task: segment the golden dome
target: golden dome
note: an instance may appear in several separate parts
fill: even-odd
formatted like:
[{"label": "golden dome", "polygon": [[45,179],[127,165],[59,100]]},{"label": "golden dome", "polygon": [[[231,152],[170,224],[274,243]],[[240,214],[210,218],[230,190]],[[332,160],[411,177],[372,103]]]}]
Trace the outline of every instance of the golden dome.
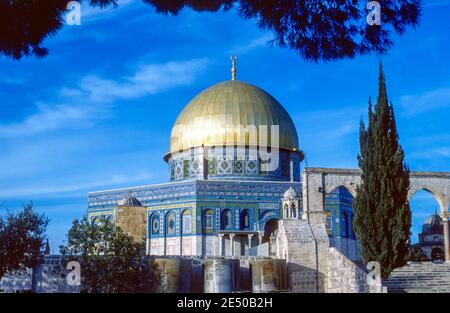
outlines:
[{"label": "golden dome", "polygon": [[166,158],[175,152],[194,147],[232,145],[244,146],[249,144],[249,134],[242,136],[242,129],[254,126],[259,137],[259,125],[267,125],[269,133],[267,139],[270,147],[270,131],[271,125],[279,125],[279,147],[288,150],[299,151],[297,132],[292,120],[288,113],[278,101],[264,90],[247,83],[235,80],[230,80],[211,86],[192,99],[182,111],[178,117],[172,130],[170,142],[170,151]]}]

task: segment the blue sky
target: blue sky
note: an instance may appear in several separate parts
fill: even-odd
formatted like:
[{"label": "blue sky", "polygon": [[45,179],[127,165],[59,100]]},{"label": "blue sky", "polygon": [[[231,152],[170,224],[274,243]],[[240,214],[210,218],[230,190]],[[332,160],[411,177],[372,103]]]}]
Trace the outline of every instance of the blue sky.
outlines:
[{"label": "blue sky", "polygon": [[[412,170],[450,171],[450,57],[450,0],[425,1],[424,12],[420,26],[395,39],[394,48],[384,57],[374,55],[327,63],[307,63],[293,51],[267,46],[272,33],[259,31],[253,21],[243,21],[233,11],[219,14],[197,13],[185,9],[177,18],[155,14],[151,8],[136,0],[123,0],[118,9],[100,10],[82,7],[82,26],[66,26],[56,35],[46,41],[51,54],[43,59],[30,58],[19,61],[0,58],[0,212],[18,209],[24,203],[32,200],[36,208],[52,218],[48,232],[53,253],[64,239],[73,219],[80,217],[87,211],[87,191],[164,182],[168,181],[168,169],[162,157],[167,151],[171,127],[182,108],[193,96],[207,87],[230,77],[230,52],[239,56],[237,77],[267,90],[283,104],[293,118],[299,134],[301,148],[306,152],[308,166],[341,167],[356,167],[359,119],[366,116],[368,96],[376,97],[378,63],[382,59],[386,73],[389,95],[394,104],[401,142],[406,152],[407,161]],[[438,207],[430,194],[421,191],[413,198],[414,236],[425,217]]]}]

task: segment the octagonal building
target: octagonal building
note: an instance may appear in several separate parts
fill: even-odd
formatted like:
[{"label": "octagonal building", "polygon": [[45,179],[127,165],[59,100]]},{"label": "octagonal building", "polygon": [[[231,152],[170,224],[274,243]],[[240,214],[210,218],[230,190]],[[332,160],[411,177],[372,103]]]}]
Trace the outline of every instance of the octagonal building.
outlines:
[{"label": "octagonal building", "polygon": [[289,114],[279,102],[267,92],[251,84],[236,80],[233,75],[232,79],[212,86],[196,95],[184,108],[178,117],[172,129],[169,148],[164,158],[169,168],[169,183],[90,192],[88,196],[88,215],[93,223],[103,216],[113,221],[137,240],[145,240],[148,255],[182,255],[211,256],[270,255],[270,242],[276,228],[276,221],[282,217],[300,219],[302,215],[300,162],[305,158],[299,146],[297,131]]}]

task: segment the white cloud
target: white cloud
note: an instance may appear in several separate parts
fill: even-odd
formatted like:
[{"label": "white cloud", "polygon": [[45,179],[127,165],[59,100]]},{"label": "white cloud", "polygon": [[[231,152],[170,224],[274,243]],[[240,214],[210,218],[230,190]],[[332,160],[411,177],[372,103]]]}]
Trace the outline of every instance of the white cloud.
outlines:
[{"label": "white cloud", "polygon": [[108,186],[130,184],[137,182],[150,180],[155,178],[151,172],[139,170],[140,171],[131,173],[129,171],[122,173],[108,174],[96,179],[91,176],[77,182],[54,182],[53,184],[41,185],[38,184],[25,186],[16,188],[2,188],[0,191],[0,197],[10,198],[13,197],[22,197],[25,195],[28,197],[37,196],[58,194],[62,193],[83,192],[87,190],[99,189]]},{"label": "white cloud", "polygon": [[410,153],[409,156],[410,157],[414,159],[423,160],[433,161],[446,159],[450,159],[450,147],[441,146],[439,147],[431,147],[421,149]]},{"label": "white cloud", "polygon": [[62,87],[57,91],[60,104],[53,105],[40,102],[36,104],[36,111],[19,122],[7,124],[0,124],[0,138],[29,136],[41,133],[63,129],[76,129],[89,127],[98,120],[110,117],[113,102],[117,100],[134,99],[162,92],[172,88],[192,83],[198,74],[203,71],[207,63],[207,59],[194,59],[186,61],[179,61],[160,64],[145,64],[138,66],[134,73],[117,79],[110,79],[92,75],[83,77],[75,88]]},{"label": "white cloud", "polygon": [[80,81],[79,90],[88,94],[91,100],[96,102],[111,101],[122,99],[130,99],[158,93],[178,86],[187,85],[193,82],[197,74],[204,69],[207,63],[207,59],[194,59],[189,61],[177,62],[170,62],[163,64],[153,64],[140,66],[132,75],[119,80],[106,79],[96,76],[87,76]]},{"label": "white cloud", "polygon": [[246,53],[256,48],[263,47],[267,46],[270,41],[274,39],[273,35],[271,34],[265,34],[267,35],[260,36],[253,39],[249,42],[245,44],[234,47],[233,49],[228,52],[231,54],[239,54],[241,55]]},{"label": "white cloud", "polygon": [[92,6],[87,2],[82,3],[81,10],[81,23],[88,21],[92,21],[97,20],[103,18],[110,17],[118,13],[117,11],[138,2],[137,0],[118,0],[117,2],[118,6],[116,7],[111,5],[105,8],[95,7]]},{"label": "white cloud", "polygon": [[0,125],[0,137],[20,137],[63,128],[72,128],[76,129],[88,127],[100,116],[105,116],[104,107],[85,105],[75,105],[65,104],[53,106],[41,103],[37,104],[37,111],[20,122],[6,125]]},{"label": "white cloud", "polygon": [[346,106],[339,109],[331,109],[303,112],[295,115],[294,120],[298,128],[299,133],[300,147],[306,154],[307,166],[322,166],[325,164],[335,167],[356,167],[356,156],[358,152],[358,137],[359,121],[363,113],[364,106],[356,106],[354,107]]},{"label": "white cloud", "polygon": [[419,94],[411,95],[405,95],[400,98],[400,104],[404,111],[407,116],[411,116],[430,111],[450,106],[450,87],[444,87],[438,89],[425,92]]},{"label": "white cloud", "polygon": [[[353,107],[345,107],[341,109],[320,110],[301,113],[296,116],[295,120],[299,121],[299,125],[301,126],[301,130],[305,131],[310,134],[313,134],[318,140],[329,139],[337,140],[357,132],[359,128],[359,121],[364,111]],[[365,106],[359,106],[356,108],[362,108]]]}]

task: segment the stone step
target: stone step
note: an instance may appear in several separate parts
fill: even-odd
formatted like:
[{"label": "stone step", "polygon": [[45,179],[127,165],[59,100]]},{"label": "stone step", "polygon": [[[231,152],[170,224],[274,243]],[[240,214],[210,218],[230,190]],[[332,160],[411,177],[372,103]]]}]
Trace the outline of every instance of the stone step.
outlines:
[{"label": "stone step", "polygon": [[389,293],[409,293],[450,292],[450,263],[435,264],[430,262],[418,262],[416,263],[411,263],[401,268],[394,270],[388,279],[384,281],[384,283]]}]

